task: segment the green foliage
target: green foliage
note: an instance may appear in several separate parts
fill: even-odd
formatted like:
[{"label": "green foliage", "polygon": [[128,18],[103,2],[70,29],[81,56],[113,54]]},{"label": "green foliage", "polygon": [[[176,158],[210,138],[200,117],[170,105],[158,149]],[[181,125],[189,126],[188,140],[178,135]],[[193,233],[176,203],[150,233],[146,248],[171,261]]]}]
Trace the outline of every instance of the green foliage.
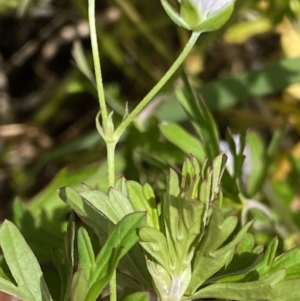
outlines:
[{"label": "green foliage", "polygon": [[[298,148],[287,149],[297,138],[300,127],[297,100],[268,101],[267,94],[278,96],[280,91],[299,81],[299,52],[284,44],[290,39],[298,41],[299,5],[292,1],[269,1],[267,7],[260,1],[237,1],[233,12],[234,1],[227,1],[225,9],[216,11],[207,19],[197,11],[200,0],[177,0],[178,12],[169,0],[160,1],[167,14],[178,25],[194,31],[172,66],[170,62],[175,53],[166,48],[166,37],[174,42],[168,28],[170,21],[161,9],[154,20],[152,10],[136,1],[116,1],[118,11],[117,22],[105,29],[101,22],[111,22],[109,12],[99,18],[101,24],[96,23],[94,12],[95,1],[89,0],[89,16],[95,74],[92,69],[90,59],[84,52],[84,43],[76,42],[73,48],[73,58],[79,70],[69,72],[53,91],[51,98],[31,119],[39,125],[44,125],[66,115],[62,105],[68,93],[74,97],[86,92],[99,97],[100,111],[96,117],[96,127],[102,139],[95,135],[96,131],[54,148],[31,167],[32,174],[27,179],[16,167],[16,183],[22,183],[19,193],[26,191],[44,165],[53,160],[64,158],[61,162],[84,167],[76,170],[62,169],[48,186],[26,205],[20,197],[13,202],[13,223],[5,219],[0,229],[0,290],[24,300],[96,301],[108,285],[110,301],[146,301],[155,298],[161,301],[178,301],[199,299],[293,301],[299,300],[300,273],[299,222],[299,191],[300,161]],[[238,46],[256,44],[250,40],[252,36],[274,30],[272,24],[277,24],[276,34],[281,36],[280,60],[266,65],[253,59],[250,71],[242,68],[242,56],[223,67],[214,79],[207,82],[202,74],[191,75],[191,65],[205,65],[213,53],[207,45],[219,34],[205,35],[188,60],[173,93],[165,95],[165,88],[194,46],[201,32],[219,28],[232,13],[232,19],[221,34],[227,55],[234,56]],[[138,88],[126,95],[118,82],[103,85],[97,41],[101,42],[100,52],[106,75],[111,73],[110,61],[137,84]],[[0,2],[0,14],[17,11],[18,15],[31,14],[41,1],[13,1],[8,5]],[[163,74],[159,81],[133,109],[125,103],[127,97],[133,98],[159,78]],[[84,16],[88,15],[85,1],[75,0],[71,3]],[[169,70],[152,68],[158,54],[164,61],[161,65],[171,65]],[[139,58],[139,64],[124,62],[129,52]],[[97,166],[85,164],[99,160],[106,149],[108,157]],[[256,116],[246,113],[245,106],[257,107]],[[285,161],[281,163],[281,143],[287,150]],[[186,40],[186,32],[179,30],[180,42]],[[298,96],[297,87],[284,92]],[[157,51],[150,55],[149,44]],[[146,106],[156,96],[153,106]],[[148,41],[144,46],[140,34]]]},{"label": "green foliage", "polygon": [[[86,230],[82,228],[78,230],[78,267],[76,268],[74,262],[74,247],[75,231],[74,216],[70,217],[67,230],[64,236],[61,248],[54,250],[53,257],[59,271],[61,283],[61,293],[60,300],[84,300],[95,301],[108,283],[120,260],[138,240],[137,229],[143,225],[145,221],[145,214],[142,212],[127,215],[118,223],[108,238],[96,257],[95,257],[90,238]],[[5,275],[1,276],[0,281],[0,290],[17,297],[25,301],[34,300],[38,300],[43,301],[52,300],[39,265],[35,257],[22,236],[16,226],[9,221],[5,221],[0,230],[0,239],[4,257],[11,273],[14,281],[9,280]]]},{"label": "green foliage", "polygon": [[0,232],[0,242],[4,257],[12,275],[14,282],[10,281],[5,278],[1,278],[0,290],[17,297],[25,301],[48,301],[52,300],[47,287],[41,270],[38,262],[19,231],[14,224],[6,220],[1,227]]}]

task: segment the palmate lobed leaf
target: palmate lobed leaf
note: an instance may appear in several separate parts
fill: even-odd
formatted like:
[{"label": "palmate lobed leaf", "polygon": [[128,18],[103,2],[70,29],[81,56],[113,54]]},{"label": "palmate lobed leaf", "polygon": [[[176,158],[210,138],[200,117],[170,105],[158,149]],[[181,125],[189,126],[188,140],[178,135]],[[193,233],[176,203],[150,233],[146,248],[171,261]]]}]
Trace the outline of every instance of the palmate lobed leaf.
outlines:
[{"label": "palmate lobed leaf", "polygon": [[[64,187],[59,189],[59,194],[62,200],[68,203],[71,207],[81,219],[95,231],[99,238],[102,245],[103,245],[107,237],[107,220],[104,214],[101,210],[107,211],[104,207],[97,203],[96,206],[92,206],[86,199],[80,196],[78,192],[74,189],[69,187]],[[130,270],[137,278],[144,287],[148,287],[151,282],[146,266],[144,256],[140,248],[137,245],[135,248],[134,246],[135,252],[134,253],[132,249],[122,260],[122,266]],[[115,194],[114,192],[111,196],[121,196],[120,201],[126,198],[127,192],[127,188],[125,178],[121,178],[117,180],[116,188],[112,191],[119,191]],[[88,192],[91,190],[89,188],[84,192]]]},{"label": "palmate lobed leaf", "polygon": [[107,217],[111,222],[115,224],[119,222],[124,216],[133,212],[134,210],[127,197],[120,192],[114,189],[111,189],[109,195],[107,195],[101,191],[97,190],[94,190],[79,192],[79,194],[84,200],[88,204],[100,213]]},{"label": "palmate lobed leaf", "polygon": [[[246,273],[254,268],[255,265],[262,259],[263,255],[263,247],[254,247],[255,243],[252,234],[246,233],[243,238],[241,242],[236,246],[235,250],[235,254],[230,258],[230,262],[225,265],[221,270],[206,282],[207,283],[237,282],[242,280]],[[232,275],[227,278],[228,275]]]},{"label": "palmate lobed leaf", "polygon": [[86,229],[80,226],[77,233],[77,239],[78,261],[78,266],[77,271],[73,274],[70,293],[70,301],[81,301],[85,300],[87,293],[89,285],[89,279],[91,270],[96,264],[94,252],[91,240],[89,235]]},{"label": "palmate lobed leaf", "polygon": [[201,226],[204,208],[203,204],[199,201],[193,200],[178,196],[174,196],[166,194],[163,198],[162,203],[162,220],[164,223],[164,229],[167,240],[168,249],[173,265],[173,273],[177,274],[189,264],[191,259],[190,257],[191,247],[197,237],[201,231]]},{"label": "palmate lobed leaf", "polygon": [[272,265],[270,269],[271,272],[285,267],[287,274],[285,279],[291,279],[300,278],[300,248],[298,247],[291,250],[276,258]]},{"label": "palmate lobed leaf", "polygon": [[187,294],[192,294],[205,282],[212,276],[225,266],[231,259],[235,250],[236,245],[241,242],[251,224],[249,224],[242,229],[231,241],[224,246],[222,245],[232,233],[235,229],[237,225],[237,219],[231,216],[224,219],[220,210],[216,208],[213,208],[213,212],[205,234],[195,252],[192,269],[192,277],[189,286],[187,290]]},{"label": "palmate lobed leaf", "polygon": [[3,253],[12,275],[16,282],[18,287],[16,288],[5,279],[1,279],[0,284],[0,290],[10,293],[15,294],[20,297],[25,301],[50,301],[52,300],[46,284],[40,267],[36,258],[30,249],[20,232],[14,224],[7,220],[2,225],[0,231],[0,242]]},{"label": "palmate lobed leaf", "polygon": [[[275,293],[274,289],[278,284],[285,276],[285,270],[280,270],[263,279],[251,282],[241,283],[229,283],[213,284],[206,287],[202,289],[192,295],[192,299],[205,298],[217,298],[235,300],[254,300],[261,301],[265,300],[272,301],[273,296]],[[191,297],[187,297],[186,300],[191,299]]]},{"label": "palmate lobed leaf", "polygon": [[93,207],[88,204],[78,193],[76,190],[70,187],[63,187],[58,190],[59,197],[71,207],[79,217],[80,219],[94,230],[98,236],[101,242],[106,238],[107,234],[107,219]]},{"label": "palmate lobed leaf", "polygon": [[[254,248],[250,253],[244,255],[249,258],[250,257],[254,258],[254,262],[247,267],[242,270],[238,270],[238,261],[234,272],[235,262],[233,261],[229,264],[230,268],[229,271],[225,272],[225,275],[221,276],[217,277],[214,281],[218,283],[222,283],[245,282],[249,281],[249,282],[264,278],[268,276],[273,272],[280,270],[280,267],[276,270],[274,269],[271,273],[271,267],[273,263],[278,243],[277,239],[273,239],[269,244],[266,251],[259,253],[257,249]],[[226,272],[229,274],[226,276]]]},{"label": "palmate lobed leaf", "polygon": [[300,283],[300,279],[298,278],[299,279],[285,280],[278,283],[274,286],[273,285],[271,295],[272,297],[267,301],[299,301],[300,299],[300,289],[299,291]]},{"label": "palmate lobed leaf", "polygon": [[[280,279],[276,285],[271,285],[270,290],[264,292],[261,298],[255,297],[257,298],[252,300],[267,300],[271,301],[276,300],[276,301],[289,300],[299,300],[300,296],[300,290],[294,289],[300,285],[299,274],[299,257],[300,251],[298,247],[276,258],[275,255],[278,244],[278,241],[275,237],[268,246],[264,254],[263,253],[259,254],[259,248],[253,248],[254,244],[250,242],[249,247],[246,251],[251,252],[246,254],[250,259],[251,255],[256,255],[256,259],[253,263],[253,256],[252,259],[252,265],[240,272],[234,275],[233,268],[230,272],[232,275],[220,277],[220,278],[211,279],[210,283],[216,282],[218,284],[238,284],[242,283],[250,285],[254,283],[261,286],[256,288],[258,291],[261,287],[263,282],[276,274],[281,275],[282,279]],[[251,300],[249,292],[244,291],[241,293],[245,293],[244,299]],[[238,267],[238,262],[233,259],[232,262],[232,267]],[[236,285],[236,290],[238,291],[240,285]],[[233,299],[237,301],[241,299]]]},{"label": "palmate lobed leaf", "polygon": [[211,255],[225,242],[235,229],[237,225],[238,221],[236,217],[230,216],[225,219],[224,218],[220,209],[216,208],[213,208],[212,215],[205,235],[199,247],[199,254],[207,255]]},{"label": "palmate lobed leaf", "polygon": [[[140,245],[136,244],[130,250],[121,260],[120,263],[120,269],[131,271],[130,272],[135,281],[135,287],[138,286],[139,290],[142,289],[147,289],[152,288],[152,282],[150,274],[147,268],[145,259],[145,255]],[[126,287],[127,285],[129,283],[126,283]]]}]

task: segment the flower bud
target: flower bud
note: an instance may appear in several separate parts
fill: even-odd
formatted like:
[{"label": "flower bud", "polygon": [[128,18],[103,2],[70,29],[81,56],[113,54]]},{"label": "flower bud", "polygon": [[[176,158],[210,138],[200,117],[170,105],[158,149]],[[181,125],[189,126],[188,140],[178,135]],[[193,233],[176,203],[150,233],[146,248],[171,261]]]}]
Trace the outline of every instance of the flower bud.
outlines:
[{"label": "flower bud", "polygon": [[178,0],[180,3],[180,13],[176,12],[174,8],[168,3],[168,0],[160,0],[163,6],[167,13],[170,17],[176,24],[189,30],[205,32],[206,31],[212,31],[220,28],[229,18],[232,13],[234,6],[235,0]]}]

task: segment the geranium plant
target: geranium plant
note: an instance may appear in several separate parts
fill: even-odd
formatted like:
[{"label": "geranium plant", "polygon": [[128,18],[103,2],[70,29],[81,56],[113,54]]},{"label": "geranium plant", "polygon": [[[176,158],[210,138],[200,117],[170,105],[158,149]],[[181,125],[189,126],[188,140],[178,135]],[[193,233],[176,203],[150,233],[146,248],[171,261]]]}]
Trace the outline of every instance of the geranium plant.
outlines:
[{"label": "geranium plant", "polygon": [[[165,138],[180,147],[187,153],[180,172],[170,169],[161,189],[124,178],[115,179],[115,147],[132,122],[179,68],[202,32],[216,30],[228,20],[234,8],[234,0],[180,0],[174,8],[167,0],[161,0],[162,5],[172,20],[178,25],[192,31],[189,41],[174,63],[161,79],[132,111],[127,110],[121,123],[115,126],[112,112],[108,112],[102,80],[95,22],[95,0],[89,0],[89,19],[96,83],[100,107],[96,122],[97,129],[107,146],[107,175],[109,186],[108,191],[97,190],[83,184],[82,188],[61,187],[58,191],[60,197],[83,222],[76,227],[74,213],[70,215],[61,246],[53,250],[53,258],[60,276],[60,301],[97,301],[108,285],[110,300],[148,300],[175,301],[214,298],[225,300],[257,300],[288,301],[300,299],[300,291],[294,288],[300,287],[300,249],[296,248],[277,257],[278,239],[274,238],[265,250],[260,246],[256,246],[254,238],[250,231],[253,221],[241,225],[236,215],[223,209],[224,199],[242,203],[246,194],[240,187],[246,137],[242,135],[239,150],[232,136],[228,132],[228,143],[234,162],[230,173],[226,167],[227,156],[220,151],[218,131],[212,117],[203,102],[196,97],[186,75],[182,74],[182,86],[175,92],[178,100],[189,116],[198,135],[197,139],[186,132],[177,124],[160,124],[160,131]],[[5,221],[0,230],[0,245],[9,271],[0,270],[0,290],[26,301],[53,301],[38,262],[16,226],[11,221]]]}]

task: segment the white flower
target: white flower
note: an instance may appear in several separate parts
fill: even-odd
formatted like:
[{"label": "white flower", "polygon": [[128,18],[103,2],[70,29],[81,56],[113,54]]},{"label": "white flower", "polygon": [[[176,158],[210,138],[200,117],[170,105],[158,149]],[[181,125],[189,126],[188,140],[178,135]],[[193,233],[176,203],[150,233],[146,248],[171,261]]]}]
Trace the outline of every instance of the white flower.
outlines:
[{"label": "white flower", "polygon": [[[237,153],[243,153],[245,157],[243,164],[242,171],[242,178],[245,185],[248,178],[252,171],[252,163],[253,163],[251,151],[249,145],[246,144],[246,145],[242,152],[241,147],[241,139],[239,135],[234,134],[233,137]],[[227,157],[226,167],[228,171],[231,175],[234,175],[234,157],[231,152],[230,149],[228,142],[226,141],[221,140],[219,144],[221,152],[225,153]]]},{"label": "white flower", "polygon": [[168,0],[160,0],[167,13],[170,17],[176,24],[185,28],[189,30],[198,31],[202,32],[215,30],[221,27],[229,18],[233,10],[234,6],[235,0],[177,0],[180,4],[180,13],[176,12],[176,11],[168,2]]},{"label": "white flower", "polygon": [[[206,20],[212,17],[219,12],[225,8],[234,1],[230,0],[191,0],[196,6],[201,17],[202,21]],[[181,2],[181,0],[178,1]]]}]

